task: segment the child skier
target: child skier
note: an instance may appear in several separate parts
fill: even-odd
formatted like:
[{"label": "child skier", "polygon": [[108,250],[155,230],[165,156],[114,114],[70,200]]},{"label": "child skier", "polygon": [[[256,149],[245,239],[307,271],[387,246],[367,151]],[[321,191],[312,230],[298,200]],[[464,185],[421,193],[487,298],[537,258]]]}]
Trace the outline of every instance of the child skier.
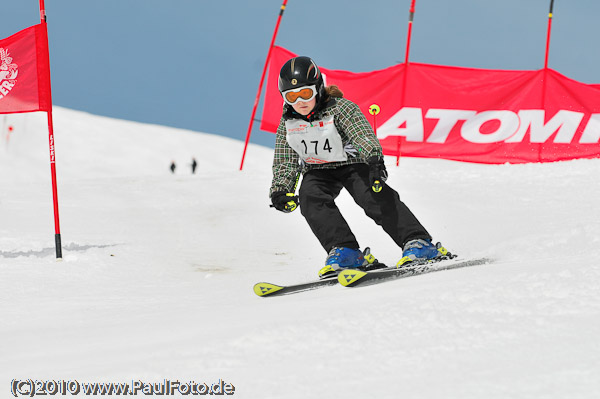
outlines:
[{"label": "child skier", "polygon": [[[429,260],[446,255],[447,251],[439,244],[432,244],[430,235],[391,187],[385,184],[388,175],[386,170],[381,146],[365,116],[356,104],[344,98],[342,92],[335,86],[325,87],[322,75],[317,65],[308,57],[295,57],[286,62],[280,71],[278,87],[284,101],[283,112],[277,132],[273,164],[273,177],[270,194],[273,207],[282,212],[292,212],[299,206],[312,231],[328,254],[324,267],[318,272],[321,278],[337,274],[339,269],[361,267],[368,263],[355,237],[334,201],[344,187],[357,203],[403,250],[402,257],[396,267],[418,260]],[[298,196],[294,194],[301,173],[303,177]]]}]

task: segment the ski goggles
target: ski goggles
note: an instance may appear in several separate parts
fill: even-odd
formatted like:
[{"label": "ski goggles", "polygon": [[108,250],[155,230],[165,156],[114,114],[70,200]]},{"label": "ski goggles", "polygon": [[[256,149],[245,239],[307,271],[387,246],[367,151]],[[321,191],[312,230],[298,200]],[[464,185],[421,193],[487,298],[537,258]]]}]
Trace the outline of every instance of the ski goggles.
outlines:
[{"label": "ski goggles", "polygon": [[299,88],[286,91],[282,93],[284,99],[287,104],[292,105],[296,104],[299,101],[311,101],[317,95],[316,85],[312,85],[310,86],[304,86]]}]

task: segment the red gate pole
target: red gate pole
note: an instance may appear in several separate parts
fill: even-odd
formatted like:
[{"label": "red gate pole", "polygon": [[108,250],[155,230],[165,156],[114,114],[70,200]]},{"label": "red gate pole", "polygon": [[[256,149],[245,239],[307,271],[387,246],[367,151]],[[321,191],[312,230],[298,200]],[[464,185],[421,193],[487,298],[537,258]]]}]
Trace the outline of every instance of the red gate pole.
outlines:
[{"label": "red gate pole", "polygon": [[553,6],[554,0],[551,0],[550,4],[550,8],[548,18],[548,22],[546,43],[545,56],[543,76],[542,97],[542,109],[544,109],[545,104],[545,100],[547,80],[548,61],[549,57],[549,51],[551,34],[551,30],[553,15]]},{"label": "red gate pole", "polygon": [[[547,87],[548,68],[549,50],[550,46],[551,30],[553,15],[553,6],[554,0],[551,0],[549,12],[548,17],[547,36],[546,40],[545,57],[543,74],[542,89],[542,109],[545,110],[545,102]],[[542,155],[541,155],[543,143],[540,143],[538,147],[538,160],[541,162]]]},{"label": "red gate pole", "polygon": [[[401,98],[401,104],[403,108],[404,106],[406,91],[408,70],[410,49],[411,44],[412,30],[415,10],[416,0],[412,0],[409,12],[408,30],[407,35],[407,40],[405,56],[405,66]],[[398,137],[397,142],[397,153],[396,166],[399,166],[400,154],[401,148],[400,137]]]},{"label": "red gate pole", "polygon": [[[51,91],[49,91],[49,97],[50,101],[49,108],[47,112],[49,139],[49,143],[50,161],[52,182],[53,202],[55,229],[55,236],[56,256],[57,260],[62,260],[62,251],[60,227],[58,201],[56,172],[55,155],[55,146],[52,113],[52,102]],[[47,41],[47,33],[46,16],[44,0],[39,0],[41,24],[44,28],[46,39]],[[49,84],[48,90],[50,90],[51,85]],[[47,42],[45,47],[49,48]],[[48,78],[50,78],[50,74],[48,71]]]},{"label": "red gate pole", "polygon": [[259,85],[258,91],[255,99],[247,133],[241,162],[240,167],[240,172],[243,168],[243,167],[247,149],[249,142],[254,120],[260,97],[266,73],[278,31],[281,20],[287,4],[288,0],[284,0],[281,6],[279,15],[276,24],[263,70]]},{"label": "red gate pole", "polygon": [[547,69],[548,67],[549,50],[551,34],[551,30],[553,14],[553,6],[554,0],[551,0],[549,13],[548,20],[547,36],[546,45],[545,56],[544,69]]},{"label": "red gate pole", "polygon": [[409,12],[409,19],[408,26],[407,41],[405,57],[405,64],[408,64],[409,60],[410,46],[411,45],[412,29],[414,17],[415,10],[416,0],[412,0]]}]

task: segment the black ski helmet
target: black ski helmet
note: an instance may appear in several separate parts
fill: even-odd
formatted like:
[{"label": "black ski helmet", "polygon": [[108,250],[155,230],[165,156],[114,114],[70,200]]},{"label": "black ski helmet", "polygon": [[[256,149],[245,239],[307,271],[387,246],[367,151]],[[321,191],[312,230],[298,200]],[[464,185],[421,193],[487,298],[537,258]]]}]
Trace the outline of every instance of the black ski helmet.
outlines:
[{"label": "black ski helmet", "polygon": [[317,65],[311,58],[304,56],[298,56],[287,61],[280,70],[278,85],[278,90],[282,93],[288,90],[299,88],[305,86],[315,85],[317,89],[317,104],[325,97],[325,90],[323,77]]}]

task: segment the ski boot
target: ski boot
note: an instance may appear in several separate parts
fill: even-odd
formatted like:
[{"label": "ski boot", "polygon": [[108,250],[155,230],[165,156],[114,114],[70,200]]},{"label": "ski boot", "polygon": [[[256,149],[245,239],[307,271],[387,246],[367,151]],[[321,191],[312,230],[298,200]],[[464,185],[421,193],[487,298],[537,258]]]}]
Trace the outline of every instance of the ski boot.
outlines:
[{"label": "ski boot", "polygon": [[406,243],[404,247],[403,256],[396,265],[397,268],[416,263],[425,263],[454,257],[439,243],[433,245],[430,239],[415,239]]},{"label": "ski boot", "polygon": [[325,263],[325,265],[318,273],[320,279],[336,276],[340,269],[353,268],[360,268],[361,270],[371,265],[375,265],[378,263],[374,256],[370,252],[370,248],[367,247],[363,252],[358,249],[354,249],[342,247],[333,247],[330,251]]}]

